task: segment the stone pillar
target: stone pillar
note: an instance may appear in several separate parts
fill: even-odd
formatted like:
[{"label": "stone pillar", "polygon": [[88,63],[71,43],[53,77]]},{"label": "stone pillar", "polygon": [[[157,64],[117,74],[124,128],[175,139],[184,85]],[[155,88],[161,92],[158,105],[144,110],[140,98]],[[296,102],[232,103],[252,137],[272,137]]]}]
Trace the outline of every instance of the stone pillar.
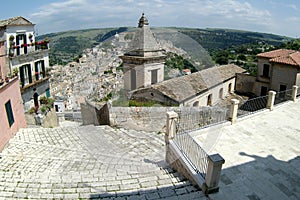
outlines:
[{"label": "stone pillar", "polygon": [[169,140],[174,138],[176,133],[176,123],[175,123],[178,119],[178,114],[176,112],[172,111],[168,112],[167,111],[167,115],[166,130],[166,134],[165,139],[168,144],[168,142]]},{"label": "stone pillar", "polygon": [[276,92],[274,91],[269,91],[268,99],[267,104],[267,108],[271,110],[269,111],[272,111],[274,107],[275,98],[276,96]]},{"label": "stone pillar", "polygon": [[297,96],[298,86],[294,85],[292,88],[292,99],[295,103]]},{"label": "stone pillar", "polygon": [[216,154],[208,156],[208,166],[206,175],[205,180],[205,182],[202,187],[202,191],[206,194],[208,194],[215,193],[219,191],[219,183],[221,172],[222,166],[225,162],[224,158],[222,157],[218,154]]},{"label": "stone pillar", "polygon": [[229,122],[230,120],[232,124],[235,123],[236,119],[237,119],[237,115],[239,100],[235,99],[232,99],[231,102],[230,113],[229,118]]}]

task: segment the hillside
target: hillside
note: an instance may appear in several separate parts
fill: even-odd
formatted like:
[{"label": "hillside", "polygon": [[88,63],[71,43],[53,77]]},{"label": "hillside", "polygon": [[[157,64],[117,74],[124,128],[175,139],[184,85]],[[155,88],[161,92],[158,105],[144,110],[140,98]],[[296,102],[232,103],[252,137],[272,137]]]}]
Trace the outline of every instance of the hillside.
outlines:
[{"label": "hillside", "polygon": [[[213,58],[214,62],[219,63],[214,59],[214,55],[219,52],[231,48],[237,48],[243,45],[263,43],[264,44],[268,44],[274,46],[279,46],[284,44],[291,40],[291,38],[270,34],[226,29],[203,29],[181,28],[153,28],[154,32],[159,37],[172,41],[176,47],[179,45],[179,47],[192,54],[191,59],[198,63],[201,63],[208,66],[212,61],[207,59],[206,53],[202,52],[207,51]],[[43,35],[38,37],[37,39],[42,39],[46,37],[50,38],[50,65],[59,64],[65,64],[78,58],[83,50],[87,48],[90,48],[102,42],[118,33],[126,31],[132,31],[134,28],[123,27],[119,28],[114,28],[92,29],[62,32]],[[199,54],[205,55],[204,58],[200,58],[201,61],[195,59],[199,58]],[[195,52],[199,53],[195,54]]]}]

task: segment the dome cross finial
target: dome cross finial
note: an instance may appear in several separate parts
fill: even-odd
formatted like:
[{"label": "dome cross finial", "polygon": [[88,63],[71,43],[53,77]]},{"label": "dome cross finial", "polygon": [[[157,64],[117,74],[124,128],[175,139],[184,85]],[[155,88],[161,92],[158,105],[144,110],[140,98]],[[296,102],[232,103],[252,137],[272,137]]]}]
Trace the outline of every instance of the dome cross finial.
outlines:
[{"label": "dome cross finial", "polygon": [[146,25],[149,25],[148,19],[146,18],[144,12],[143,12],[141,17],[139,21],[138,27],[140,28]]}]

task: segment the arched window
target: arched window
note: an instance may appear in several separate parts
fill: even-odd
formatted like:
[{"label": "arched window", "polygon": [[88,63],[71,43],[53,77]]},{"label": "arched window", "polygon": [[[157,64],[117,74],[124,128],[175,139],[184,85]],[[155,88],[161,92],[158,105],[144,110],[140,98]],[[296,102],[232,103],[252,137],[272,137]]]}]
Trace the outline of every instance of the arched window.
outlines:
[{"label": "arched window", "polygon": [[229,83],[228,88],[228,93],[231,93],[232,91],[232,83]]},{"label": "arched window", "polygon": [[223,99],[223,88],[220,88],[219,91],[219,98],[222,99]]},{"label": "arched window", "polygon": [[199,101],[197,101],[193,103],[193,107],[199,107]]},{"label": "arched window", "polygon": [[207,106],[211,106],[212,104],[212,94],[210,94],[209,96],[208,94],[207,102]]}]

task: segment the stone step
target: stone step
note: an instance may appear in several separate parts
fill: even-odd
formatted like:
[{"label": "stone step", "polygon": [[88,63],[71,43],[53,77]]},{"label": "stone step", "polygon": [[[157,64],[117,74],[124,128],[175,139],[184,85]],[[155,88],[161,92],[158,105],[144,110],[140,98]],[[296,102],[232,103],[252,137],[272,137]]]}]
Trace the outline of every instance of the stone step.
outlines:
[{"label": "stone step", "polygon": [[170,168],[164,163],[164,156],[165,152],[163,138],[161,134],[111,128],[107,126],[88,126],[84,127],[69,127],[48,129],[40,128],[21,129],[9,143],[0,155],[0,192],[0,198],[11,199],[17,198],[26,199],[77,199],[81,198],[136,199],[203,199],[203,194],[181,175]]}]

